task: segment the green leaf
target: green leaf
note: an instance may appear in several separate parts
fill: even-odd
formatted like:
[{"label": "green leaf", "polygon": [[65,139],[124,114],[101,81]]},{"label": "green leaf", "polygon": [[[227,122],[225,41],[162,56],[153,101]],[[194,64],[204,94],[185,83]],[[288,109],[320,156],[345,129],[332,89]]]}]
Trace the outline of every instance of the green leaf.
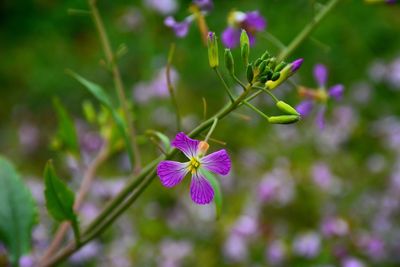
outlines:
[{"label": "green leaf", "polygon": [[202,171],[202,175],[203,173],[205,177],[210,183],[214,190],[214,199],[216,210],[216,218],[219,219],[222,209],[222,196],[220,184],[216,177],[210,172],[203,170]]},{"label": "green leaf", "polygon": [[65,183],[58,178],[56,174],[51,160],[49,160],[46,165],[44,173],[45,185],[45,193],[46,207],[50,215],[58,222],[69,221],[71,222],[76,240],[79,241],[79,230],[77,216],[73,208],[75,197],[74,193],[68,187]]},{"label": "green leaf", "polygon": [[67,150],[69,150],[75,154],[79,154],[79,146],[78,139],[75,127],[73,121],[62,104],[60,103],[59,99],[54,98],[53,102],[58,118],[58,131],[57,135],[60,140]]},{"label": "green leaf", "polygon": [[11,162],[0,156],[0,237],[0,241],[5,245],[11,256],[11,261],[13,266],[18,266],[19,258],[30,250],[31,242],[32,227],[36,223],[37,217],[37,210],[36,205],[29,190],[23,183]]},{"label": "green leaf", "polygon": [[160,141],[164,148],[167,153],[171,148],[171,146],[170,141],[168,137],[162,133],[154,130],[147,130],[146,133],[147,134],[155,137]]},{"label": "green leaf", "polygon": [[124,139],[129,158],[130,158],[130,162],[133,162],[133,154],[131,140],[126,127],[124,121],[121,116],[114,107],[110,99],[103,88],[96,84],[86,79],[74,72],[69,70],[68,73],[69,74],[86,88],[93,96],[97,98],[98,101],[109,109],[110,112],[120,132]]}]

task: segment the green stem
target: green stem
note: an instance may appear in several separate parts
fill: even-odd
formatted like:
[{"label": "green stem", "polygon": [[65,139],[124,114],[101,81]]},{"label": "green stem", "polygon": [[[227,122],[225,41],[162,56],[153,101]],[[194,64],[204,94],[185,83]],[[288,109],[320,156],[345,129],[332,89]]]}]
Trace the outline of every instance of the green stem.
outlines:
[{"label": "green stem", "polygon": [[238,83],[245,91],[246,89],[246,85],[238,78],[237,77],[234,73],[231,73],[232,78],[234,79],[236,83]]},{"label": "green stem", "polygon": [[326,4],[324,8],[318,13],[316,15],[310,23],[306,25],[303,29],[283,51],[279,54],[278,58],[278,62],[283,60],[287,58],[290,54],[294,52],[297,48],[311,33],[319,24],[333,9],[338,3],[341,0],[331,0]]},{"label": "green stem", "polygon": [[265,88],[256,86],[253,88],[259,89],[265,92],[269,95],[270,95],[272,99],[276,102],[279,102],[279,98],[278,100],[273,93],[269,90]]},{"label": "green stem", "polygon": [[180,131],[181,127],[181,115],[180,117],[179,107],[176,98],[173,85],[171,80],[170,73],[171,66],[174,53],[175,49],[175,45],[173,42],[170,47],[166,69],[166,74],[167,84],[171,100],[173,105],[175,109],[176,117],[177,130]]},{"label": "green stem", "polygon": [[243,104],[247,106],[258,114],[264,118],[268,121],[269,120],[269,116],[268,116],[260,110],[251,104],[249,103],[245,100],[244,99]]},{"label": "green stem", "polygon": [[210,129],[207,134],[204,141],[207,142],[208,142],[209,139],[211,135],[215,129],[218,122],[218,118],[214,118],[212,126],[211,125]]},{"label": "green stem", "polygon": [[265,39],[269,41],[275,45],[278,48],[282,50],[285,50],[286,48],[286,46],[276,37],[267,31],[268,32],[263,32],[259,33],[259,37],[260,36]]},{"label": "green stem", "polygon": [[213,69],[222,83],[226,92],[228,95],[231,102],[232,103],[234,102],[234,98],[228,86],[220,72],[218,68],[219,67],[217,67],[213,68]]},{"label": "green stem", "polygon": [[120,104],[123,112],[126,125],[132,140],[132,149],[134,156],[134,172],[138,172],[141,167],[141,161],[140,154],[136,139],[136,130],[133,123],[132,117],[129,110],[128,106],[128,102],[126,98],[121,76],[119,69],[116,63],[114,54],[111,48],[110,42],[108,37],[101,17],[97,8],[95,0],[89,0],[89,5],[93,20],[99,35],[102,46],[105,54],[107,65],[110,66],[115,86]]}]

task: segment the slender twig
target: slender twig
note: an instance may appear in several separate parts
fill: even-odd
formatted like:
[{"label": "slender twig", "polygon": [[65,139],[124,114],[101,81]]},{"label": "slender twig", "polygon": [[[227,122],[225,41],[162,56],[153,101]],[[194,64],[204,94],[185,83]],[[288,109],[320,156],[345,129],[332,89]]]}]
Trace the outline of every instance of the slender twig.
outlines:
[{"label": "slender twig", "polygon": [[203,120],[205,120],[207,116],[207,102],[205,98],[203,97],[202,96],[203,110]]},{"label": "slender twig", "polygon": [[286,49],[286,46],[276,37],[267,31],[263,32],[260,32],[258,35],[265,39],[269,41],[273,44],[278,48],[282,50]]},{"label": "slender twig", "polygon": [[141,167],[141,161],[140,152],[137,144],[136,137],[136,131],[129,108],[120,72],[112,49],[101,17],[97,8],[95,0],[88,0],[90,9],[94,23],[98,32],[103,49],[105,54],[106,60],[107,65],[110,67],[118,97],[124,116],[125,121],[127,128],[131,137],[132,148],[134,159],[134,173],[139,172]]},{"label": "slender twig", "polygon": [[215,129],[216,126],[218,122],[218,118],[214,118],[213,122],[204,140],[205,142],[209,142],[208,141],[211,135]]},{"label": "slender twig", "polygon": [[221,74],[218,68],[219,67],[217,67],[213,68],[213,69],[217,75],[223,85],[224,88],[232,104],[234,102],[234,98],[225,80]]},{"label": "slender twig", "polygon": [[296,49],[311,33],[319,24],[330,12],[338,3],[341,0],[331,0],[322,8],[320,12],[317,13],[310,23],[306,25],[303,29],[283,51],[279,54],[278,58],[278,62],[285,59],[292,53],[296,50]]},{"label": "slender twig", "polygon": [[[88,166],[84,173],[83,178],[76,197],[73,208],[74,208],[75,212],[79,212],[80,209],[91,186],[96,175],[97,170],[108,157],[109,155],[109,148],[108,143],[105,143],[98,154]],[[62,223],[57,230],[54,238],[51,243],[47,249],[44,253],[40,262],[44,263],[44,262],[58,250],[65,236],[71,225],[70,221]]]},{"label": "slender twig", "polygon": [[270,95],[272,99],[276,102],[277,102],[280,100],[276,98],[276,97],[270,90],[263,87],[261,87],[255,86],[254,88],[261,90],[265,92],[269,95]]},{"label": "slender twig", "polygon": [[179,110],[179,106],[178,106],[174,90],[174,86],[173,86],[170,73],[172,61],[175,49],[175,45],[173,42],[170,47],[166,68],[166,76],[167,84],[171,100],[173,105],[175,109],[176,117],[177,130],[180,131],[181,127],[181,118]]},{"label": "slender twig", "polygon": [[243,103],[243,104],[247,106],[261,116],[267,120],[270,118],[264,113],[260,110],[251,104],[244,100]]}]

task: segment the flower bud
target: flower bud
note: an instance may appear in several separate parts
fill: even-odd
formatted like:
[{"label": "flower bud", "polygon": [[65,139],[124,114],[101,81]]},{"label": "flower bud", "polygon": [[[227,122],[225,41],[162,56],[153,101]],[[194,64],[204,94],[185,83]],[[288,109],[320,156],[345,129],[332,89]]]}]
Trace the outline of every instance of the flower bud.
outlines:
[{"label": "flower bud", "polygon": [[253,83],[254,75],[253,69],[251,64],[250,63],[247,67],[246,73],[247,77],[247,79],[250,84]]},{"label": "flower bud", "polygon": [[279,109],[287,114],[292,115],[300,116],[300,114],[296,111],[297,110],[288,104],[282,101],[278,101],[276,104],[276,105]]},{"label": "flower bud", "polygon": [[275,71],[278,72],[282,70],[287,64],[287,63],[282,61],[282,62],[278,64],[275,68]]},{"label": "flower bud", "polygon": [[225,49],[225,53],[224,55],[225,61],[225,65],[230,74],[234,74],[234,60],[231,52],[230,49]]},{"label": "flower bud", "polygon": [[267,63],[265,59],[264,61],[262,61],[258,68],[259,72],[259,73],[263,73],[267,66]]},{"label": "flower bud", "polygon": [[214,32],[209,32],[208,35],[207,39],[208,47],[208,52],[209,64],[211,68],[215,68],[218,67],[219,63],[218,52],[218,47],[217,38]]},{"label": "flower bud", "polygon": [[280,76],[277,80],[267,81],[265,85],[266,85],[267,89],[271,89],[270,90],[274,89],[284,82],[285,81],[299,69],[302,64],[303,60],[304,59],[298,59],[287,65],[279,72],[280,74]]},{"label": "flower bud", "polygon": [[250,50],[250,45],[249,38],[246,31],[243,29],[241,33],[240,40],[241,56],[244,64],[247,65],[248,65],[248,62]]},{"label": "flower bud", "polygon": [[278,80],[280,77],[281,76],[279,72],[276,72],[272,74],[271,80],[274,81]]},{"label": "flower bud", "polygon": [[258,67],[262,62],[263,60],[260,58],[259,58],[254,62],[254,66]]},{"label": "flower bud", "polygon": [[271,57],[268,51],[265,51],[263,55],[261,56],[261,60],[265,60],[270,58]]},{"label": "flower bud", "polygon": [[199,154],[201,155],[205,155],[209,147],[209,144],[208,143],[204,141],[200,141],[197,149]]},{"label": "flower bud", "polygon": [[300,116],[296,115],[283,115],[279,116],[270,116],[268,120],[269,123],[276,124],[289,124],[294,123],[300,120]]}]

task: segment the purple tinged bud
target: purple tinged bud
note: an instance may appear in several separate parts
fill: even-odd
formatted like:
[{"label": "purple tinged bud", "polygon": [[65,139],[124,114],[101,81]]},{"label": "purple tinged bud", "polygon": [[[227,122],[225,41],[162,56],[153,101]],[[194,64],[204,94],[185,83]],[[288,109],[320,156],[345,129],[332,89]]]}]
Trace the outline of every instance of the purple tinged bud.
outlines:
[{"label": "purple tinged bud", "polygon": [[299,59],[298,59],[292,62],[291,65],[291,72],[294,73],[300,68],[304,60],[305,59],[301,58]]},{"label": "purple tinged bud", "polygon": [[397,0],[386,0],[385,2],[388,4],[396,4]]},{"label": "purple tinged bud", "polygon": [[296,108],[297,112],[300,113],[301,116],[304,117],[308,116],[311,112],[313,108],[313,102],[310,100],[303,100]]},{"label": "purple tinged bud", "polygon": [[329,96],[334,98],[334,99],[338,101],[342,98],[344,90],[344,86],[340,84],[338,84],[333,86],[328,90],[328,92]]},{"label": "purple tinged bud", "polygon": [[195,0],[192,2],[200,8],[198,9],[200,9],[204,11],[208,11],[212,10],[214,5],[213,6],[213,1],[211,0]]},{"label": "purple tinged bud", "polygon": [[313,72],[314,77],[317,82],[320,88],[321,87],[325,87],[327,80],[327,76],[328,74],[326,66],[322,64],[318,64],[316,65],[315,66]]}]

